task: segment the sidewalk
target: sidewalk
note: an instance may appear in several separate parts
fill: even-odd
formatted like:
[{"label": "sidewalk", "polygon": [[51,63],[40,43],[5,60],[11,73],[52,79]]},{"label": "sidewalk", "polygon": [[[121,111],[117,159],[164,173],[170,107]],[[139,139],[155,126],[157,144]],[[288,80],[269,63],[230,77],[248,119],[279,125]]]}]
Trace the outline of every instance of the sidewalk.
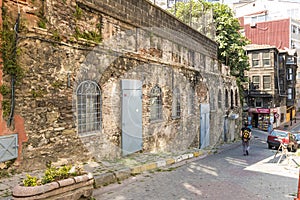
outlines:
[{"label": "sidewalk", "polygon": [[[179,152],[167,153],[159,153],[155,154],[149,153],[135,153],[131,155],[112,161],[106,160],[108,161],[94,162],[86,163],[83,167],[85,171],[90,172],[94,175],[95,183],[95,187],[97,188],[121,181],[140,173],[151,170],[158,170],[164,167],[176,167],[185,164],[194,160],[203,158],[208,155],[211,154],[231,149],[240,144],[238,141],[234,143],[227,143],[214,148],[204,150],[196,149],[192,149],[184,151]],[[26,176],[27,173],[33,176],[41,177],[44,171],[35,171],[33,172],[16,174],[7,178],[0,178],[0,199],[6,199],[4,200],[12,199],[11,195],[13,187],[22,182],[22,181]]]},{"label": "sidewalk", "polygon": [[[135,153],[131,155],[114,160],[113,161],[109,160],[98,162],[91,162],[84,164],[83,168],[88,172],[90,172],[94,175],[95,183],[96,188],[102,187],[114,183],[119,182],[137,174],[143,173],[144,171],[157,170],[164,167],[174,167],[185,164],[194,160],[203,158],[210,154],[223,151],[229,150],[235,147],[240,144],[239,141],[232,143],[226,143],[214,148],[204,150],[196,149],[192,149],[184,151],[179,152],[165,153]],[[27,173],[33,176],[41,177],[44,171],[35,171],[33,172],[16,174],[7,178],[0,178],[0,199],[8,200],[12,199],[11,195],[13,187],[22,182],[22,181],[26,176]],[[290,122],[283,124],[278,128],[290,130],[300,125],[300,113],[297,113],[296,119],[296,123],[294,123],[294,119],[292,125],[290,125]]]},{"label": "sidewalk", "polygon": [[293,122],[288,121],[290,122],[286,122],[281,125],[278,127],[277,127],[278,129],[287,130],[293,130],[295,127],[300,126],[300,112],[297,112],[295,117],[296,118],[291,121]]}]

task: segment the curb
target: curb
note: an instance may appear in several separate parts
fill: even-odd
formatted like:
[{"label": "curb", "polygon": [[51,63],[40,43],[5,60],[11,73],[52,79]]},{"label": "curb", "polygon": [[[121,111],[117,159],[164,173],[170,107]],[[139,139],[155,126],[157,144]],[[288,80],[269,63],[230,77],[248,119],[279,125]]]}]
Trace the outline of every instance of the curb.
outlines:
[{"label": "curb", "polygon": [[200,150],[201,151],[196,151],[192,153],[189,153],[174,157],[161,160],[154,162],[143,164],[129,168],[118,170],[114,172],[109,172],[101,174],[94,176],[95,182],[95,188],[99,188],[114,183],[127,179],[138,174],[140,174],[146,171],[149,171],[157,169],[163,167],[167,167],[184,161],[204,155],[204,151]]}]

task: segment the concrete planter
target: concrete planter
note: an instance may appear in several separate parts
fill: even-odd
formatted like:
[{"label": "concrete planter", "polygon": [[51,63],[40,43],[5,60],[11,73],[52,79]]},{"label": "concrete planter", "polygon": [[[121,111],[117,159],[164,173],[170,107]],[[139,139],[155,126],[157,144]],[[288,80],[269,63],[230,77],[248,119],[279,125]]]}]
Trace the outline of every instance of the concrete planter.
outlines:
[{"label": "concrete planter", "polygon": [[84,175],[73,177],[75,178],[70,178],[53,182],[38,186],[31,187],[27,187],[18,185],[19,186],[14,187],[13,192],[13,199],[31,200],[34,199],[49,199],[54,200],[58,199],[63,200],[77,200],[83,197],[87,198],[92,196],[94,180],[93,175],[89,173]]}]

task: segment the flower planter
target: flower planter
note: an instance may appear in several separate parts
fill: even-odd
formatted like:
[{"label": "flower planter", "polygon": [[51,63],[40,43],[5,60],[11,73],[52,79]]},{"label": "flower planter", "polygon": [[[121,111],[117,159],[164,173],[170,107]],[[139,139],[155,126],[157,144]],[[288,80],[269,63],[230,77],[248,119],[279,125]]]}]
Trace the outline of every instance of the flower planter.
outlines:
[{"label": "flower planter", "polygon": [[93,175],[89,173],[87,174],[57,181],[38,186],[30,187],[23,186],[17,185],[19,186],[14,187],[12,197],[13,195],[13,199],[31,200],[34,199],[49,199],[54,200],[58,199],[63,200],[77,200],[83,197],[87,198],[92,196],[94,180]]}]

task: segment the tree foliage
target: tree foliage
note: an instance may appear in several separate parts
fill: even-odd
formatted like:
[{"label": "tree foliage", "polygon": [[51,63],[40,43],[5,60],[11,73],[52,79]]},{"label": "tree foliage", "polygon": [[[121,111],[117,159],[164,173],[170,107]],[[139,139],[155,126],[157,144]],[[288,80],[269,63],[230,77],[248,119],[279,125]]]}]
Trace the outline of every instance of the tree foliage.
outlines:
[{"label": "tree foliage", "polygon": [[[178,2],[173,8],[169,10],[172,14],[176,14],[177,18],[190,25],[194,24],[195,21],[199,21],[200,18],[207,17],[207,14],[212,11],[212,22],[215,26],[216,37],[215,39],[219,46],[218,54],[218,58],[220,62],[230,67],[231,71],[231,75],[236,76],[239,82],[244,80],[244,71],[249,68],[248,58],[245,51],[243,47],[249,43],[246,37],[245,37],[239,32],[241,29],[238,19],[235,18],[233,12],[230,7],[226,5],[218,3],[210,3],[203,0],[191,0],[187,3]],[[207,19],[205,24],[199,24],[197,29],[201,32],[206,28],[207,30]],[[208,31],[204,31],[204,35],[205,33]]]}]

